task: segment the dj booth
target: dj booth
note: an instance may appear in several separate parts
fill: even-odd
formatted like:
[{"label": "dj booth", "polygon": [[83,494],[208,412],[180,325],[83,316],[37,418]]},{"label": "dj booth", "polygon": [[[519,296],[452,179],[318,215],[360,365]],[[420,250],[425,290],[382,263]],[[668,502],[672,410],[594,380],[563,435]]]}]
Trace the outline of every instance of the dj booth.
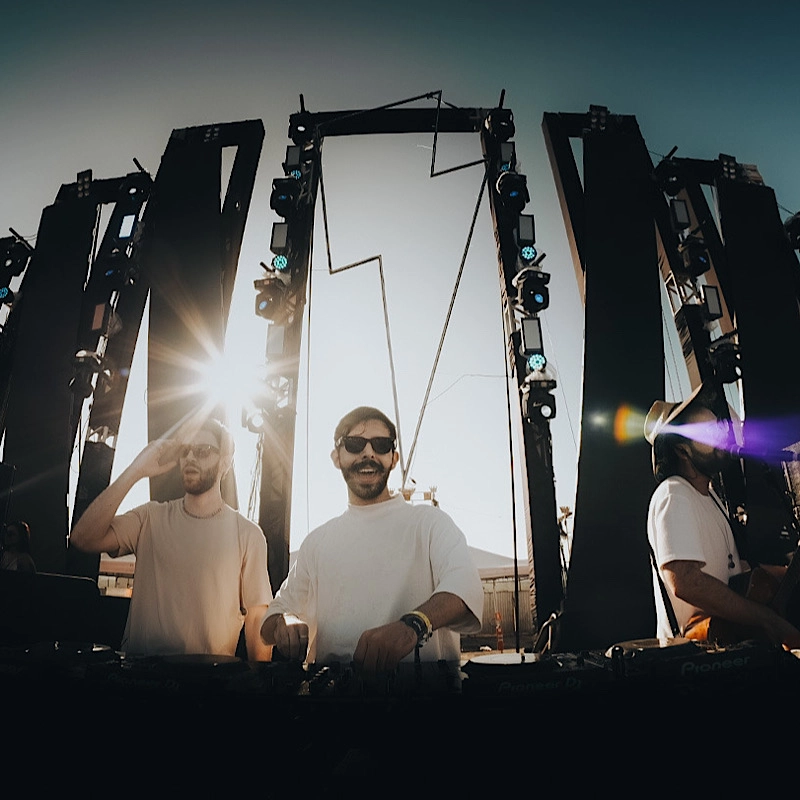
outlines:
[{"label": "dj booth", "polygon": [[[290,783],[295,779],[315,784],[387,775],[401,767],[435,776],[442,769],[466,788],[482,786],[526,763],[569,779],[569,786],[617,775],[649,774],[668,751],[682,753],[689,742],[742,748],[743,734],[748,757],[777,757],[783,748],[794,748],[791,738],[781,733],[800,701],[800,659],[796,654],[753,641],[725,648],[683,640],[639,640],[612,644],[604,651],[540,654],[512,652],[466,655],[460,662],[406,662],[389,675],[369,678],[349,664],[303,665],[277,660],[267,663],[207,654],[131,658],[98,637],[80,637],[88,624],[98,632],[115,630],[91,611],[90,593],[58,607],[37,608],[32,595],[27,598],[29,636],[8,620],[22,612],[9,604],[9,591],[0,592],[3,637],[0,641],[0,701],[5,733],[37,746],[32,753],[83,752],[91,742],[92,761],[70,760],[70,769],[96,769],[98,751],[113,755],[146,752],[138,769],[184,770],[187,764],[179,752],[188,752],[203,772],[190,771],[201,789],[204,776],[228,764],[259,763]],[[52,621],[70,635],[59,639],[46,620],[48,610]]]}]

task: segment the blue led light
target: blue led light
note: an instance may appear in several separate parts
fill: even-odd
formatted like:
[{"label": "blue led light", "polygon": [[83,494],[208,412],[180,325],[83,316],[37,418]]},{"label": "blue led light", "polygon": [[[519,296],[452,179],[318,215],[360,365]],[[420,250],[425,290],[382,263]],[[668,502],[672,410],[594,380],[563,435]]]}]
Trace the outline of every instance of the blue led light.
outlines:
[{"label": "blue led light", "polygon": [[528,367],[532,372],[543,369],[547,364],[546,356],[540,353],[535,353],[529,357],[527,361]]},{"label": "blue led light", "polygon": [[538,254],[536,248],[528,245],[521,248],[520,254],[522,259],[527,262],[531,262],[536,259]]},{"label": "blue led light", "polygon": [[0,288],[0,300],[2,300],[8,297],[10,293],[9,287],[5,286],[1,287]]},{"label": "blue led light", "polygon": [[288,258],[284,255],[276,255],[272,260],[272,264],[273,268],[279,271],[283,271],[287,269],[289,265]]},{"label": "blue led light", "polygon": [[297,180],[300,180],[302,176],[302,172],[298,169],[294,169],[289,172],[289,177],[291,177]]},{"label": "blue led light", "polygon": [[534,302],[537,304],[543,304],[545,299],[544,296],[541,292],[537,292],[533,294]]},{"label": "blue led light", "polygon": [[511,169],[511,164],[508,162],[506,162],[501,164],[500,168],[500,172],[509,172]]}]

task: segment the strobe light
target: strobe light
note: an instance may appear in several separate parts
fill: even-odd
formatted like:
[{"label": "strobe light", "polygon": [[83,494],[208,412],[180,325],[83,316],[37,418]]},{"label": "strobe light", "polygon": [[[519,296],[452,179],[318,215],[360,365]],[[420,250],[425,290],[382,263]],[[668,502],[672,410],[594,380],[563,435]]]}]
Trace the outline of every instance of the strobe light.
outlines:
[{"label": "strobe light", "polygon": [[541,322],[538,317],[526,317],[521,320],[521,341],[520,352],[526,360],[526,366],[529,373],[540,372],[547,366],[547,360],[544,354],[542,335]]},{"label": "strobe light", "polygon": [[719,288],[715,286],[706,284],[702,287],[703,309],[706,317],[710,322],[721,318],[724,316]]},{"label": "strobe light", "polygon": [[517,242],[519,249],[519,259],[523,267],[527,267],[537,261],[539,254],[535,246],[535,224],[533,215],[525,214],[520,214],[517,227]]},{"label": "strobe light", "polygon": [[287,222],[273,223],[270,249],[274,255],[271,261],[271,269],[277,273],[288,276],[290,271],[290,266],[289,225]]}]

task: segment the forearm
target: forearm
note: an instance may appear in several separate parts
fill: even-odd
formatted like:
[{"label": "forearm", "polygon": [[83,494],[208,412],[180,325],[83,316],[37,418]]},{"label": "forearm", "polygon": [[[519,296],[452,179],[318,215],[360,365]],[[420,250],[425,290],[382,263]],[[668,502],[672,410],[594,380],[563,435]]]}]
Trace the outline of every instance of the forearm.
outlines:
[{"label": "forearm", "polygon": [[121,503],[141,476],[129,467],[96,498],[83,513],[76,523],[70,534],[70,544],[86,552],[104,552],[107,541],[107,534]]},{"label": "forearm", "polygon": [[268,606],[265,605],[249,608],[245,617],[245,640],[248,660],[255,661],[267,661],[271,660],[272,646],[264,642],[261,635],[261,626]]},{"label": "forearm", "polygon": [[[378,673],[395,668],[403,658],[413,651],[418,642],[418,635],[425,632],[401,620],[397,620],[381,626],[364,631],[359,639],[353,658],[354,662],[364,668],[367,673]],[[472,613],[461,598],[449,592],[435,593],[426,601],[410,611],[419,611],[430,623],[431,631],[461,622]]]},{"label": "forearm", "polygon": [[716,578],[699,570],[693,570],[689,573],[672,579],[672,587],[676,597],[702,610],[708,616],[716,616],[746,627],[762,627],[770,622],[771,618],[776,615],[767,607],[743,597]]},{"label": "forearm", "polygon": [[276,629],[279,619],[283,616],[280,614],[275,614],[266,617],[261,624],[260,629],[260,637],[263,644],[270,646],[274,645],[276,643],[275,638]]},{"label": "forearm", "polygon": [[447,592],[439,592],[433,594],[429,599],[414,609],[423,613],[430,621],[433,630],[459,623],[465,620],[471,613],[465,602],[457,595]]}]

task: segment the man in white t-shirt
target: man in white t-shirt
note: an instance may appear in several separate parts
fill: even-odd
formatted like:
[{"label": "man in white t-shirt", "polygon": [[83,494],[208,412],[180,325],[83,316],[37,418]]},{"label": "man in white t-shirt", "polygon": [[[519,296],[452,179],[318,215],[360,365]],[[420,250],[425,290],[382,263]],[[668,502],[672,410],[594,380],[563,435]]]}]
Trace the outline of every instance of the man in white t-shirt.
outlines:
[{"label": "man in white t-shirt", "polygon": [[418,649],[420,660],[457,661],[460,656],[460,633],[480,630],[484,594],[478,573],[472,561],[462,532],[447,514],[433,506],[412,505],[399,494],[392,494],[387,485],[390,472],[398,462],[395,424],[376,408],[360,407],[347,414],[336,428],[331,459],[346,481],[349,503],[347,511],[311,532],[302,543],[290,573],[271,604],[261,631],[264,642],[274,646],[286,657],[311,663],[353,663],[369,674],[389,672]]},{"label": "man in white t-shirt", "polygon": [[[209,418],[198,428],[180,433],[177,439],[152,441],[136,458],[89,506],[70,533],[70,545],[86,552],[136,556],[134,587],[121,650],[133,655],[235,655],[243,625],[248,660],[269,660],[270,650],[260,638],[260,626],[272,596],[267,570],[267,545],[261,529],[223,501],[220,482],[232,464],[234,446],[230,433],[219,421]],[[167,502],[149,502],[119,516],[116,510],[138,480],[163,474],[179,465],[185,492],[184,497]]]},{"label": "man in white t-shirt", "polygon": [[708,618],[718,618],[750,630],[756,629],[761,637],[789,648],[800,648],[800,632],[767,606],[748,599],[729,587],[729,578],[742,573],[742,565],[724,507],[711,486],[712,478],[723,469],[729,457],[730,423],[719,419],[702,402],[702,386],[685,401],[679,403],[655,402],[645,420],[645,437],[653,447],[653,470],[658,485],[650,501],[647,528],[649,540],[659,574],[653,573],[657,620],[657,638],[670,638],[676,635],[688,635],[692,638],[705,638]]}]

